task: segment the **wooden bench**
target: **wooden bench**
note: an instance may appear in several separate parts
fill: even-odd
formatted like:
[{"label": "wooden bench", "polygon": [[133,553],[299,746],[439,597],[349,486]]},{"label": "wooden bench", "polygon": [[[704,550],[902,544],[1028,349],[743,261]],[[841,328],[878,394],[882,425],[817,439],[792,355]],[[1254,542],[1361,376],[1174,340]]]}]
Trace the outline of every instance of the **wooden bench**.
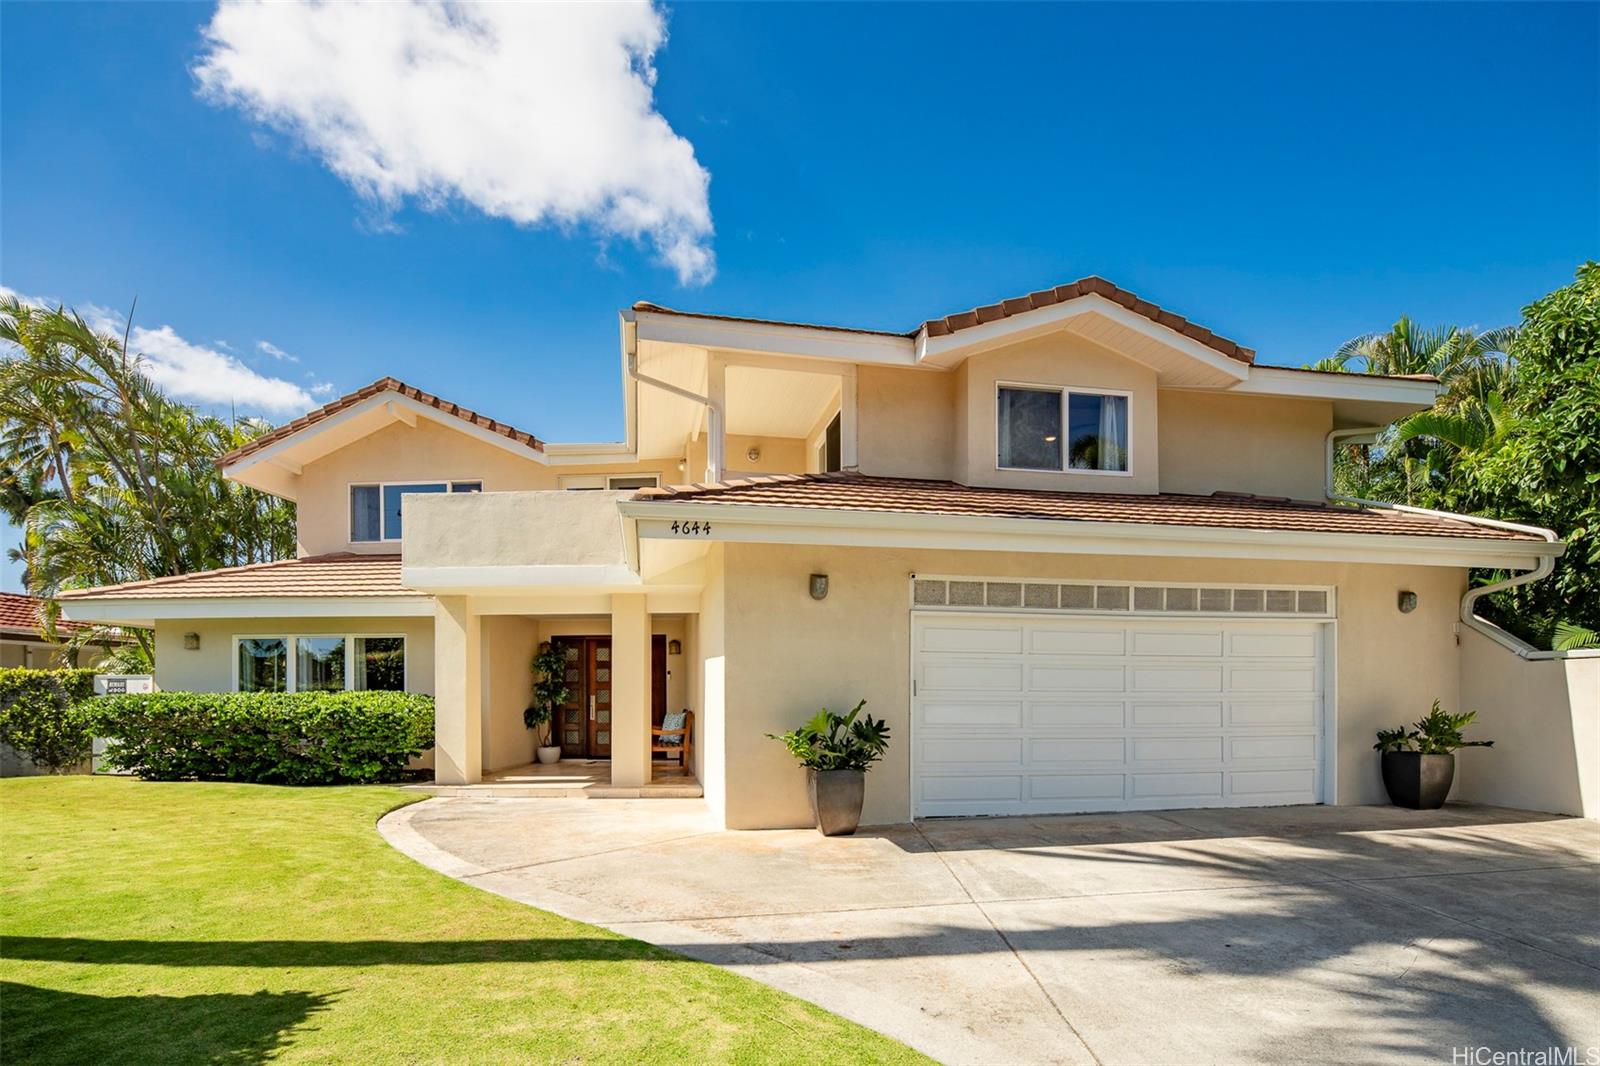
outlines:
[{"label": "wooden bench", "polygon": [[678,754],[679,771],[686,774],[691,773],[689,766],[692,760],[691,748],[694,712],[685,710],[683,727],[674,729],[654,728],[650,730],[652,737],[651,753]]}]

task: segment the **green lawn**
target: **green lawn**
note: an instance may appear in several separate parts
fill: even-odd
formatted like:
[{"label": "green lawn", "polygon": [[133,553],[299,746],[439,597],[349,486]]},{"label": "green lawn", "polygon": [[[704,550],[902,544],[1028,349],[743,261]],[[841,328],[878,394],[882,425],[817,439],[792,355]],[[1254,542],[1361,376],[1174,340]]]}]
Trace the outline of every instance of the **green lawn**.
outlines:
[{"label": "green lawn", "polygon": [[618,935],[504,900],[432,872],[387,847],[373,826],[379,816],[403,802],[403,793],[382,787],[309,789],[68,777],[0,781],[0,1059],[6,1063],[327,1061],[331,1062],[926,1062],[898,1043],[765,986]]}]

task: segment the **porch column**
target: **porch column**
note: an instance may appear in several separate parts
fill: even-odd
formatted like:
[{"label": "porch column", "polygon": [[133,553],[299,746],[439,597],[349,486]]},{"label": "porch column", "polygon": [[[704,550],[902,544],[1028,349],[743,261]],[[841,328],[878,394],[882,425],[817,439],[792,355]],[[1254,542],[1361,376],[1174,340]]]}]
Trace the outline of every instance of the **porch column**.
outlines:
[{"label": "porch column", "polygon": [[482,779],[482,618],[471,610],[466,597],[438,597],[435,601],[434,629],[436,722],[435,779],[440,784],[475,784]]},{"label": "porch column", "polygon": [[611,781],[615,785],[629,787],[647,784],[650,779],[649,731],[651,720],[651,624],[644,593],[613,594],[611,623],[612,661]]}]

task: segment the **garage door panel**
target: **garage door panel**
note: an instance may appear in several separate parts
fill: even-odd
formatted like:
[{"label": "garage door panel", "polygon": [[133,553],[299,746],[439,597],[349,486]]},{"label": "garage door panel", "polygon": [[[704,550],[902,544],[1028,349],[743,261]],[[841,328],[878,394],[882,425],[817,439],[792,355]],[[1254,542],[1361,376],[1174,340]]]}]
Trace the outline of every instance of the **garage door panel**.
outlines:
[{"label": "garage door panel", "polygon": [[1221,737],[1176,736],[1172,737],[1137,737],[1132,740],[1131,759],[1137,763],[1173,763],[1180,762],[1221,763],[1223,756],[1223,743]]},{"label": "garage door panel", "polygon": [[929,767],[1002,764],[1007,767],[1020,767],[1022,762],[1023,742],[1020,738],[970,738],[928,739],[921,743],[921,754],[924,765]]},{"label": "garage door panel", "polygon": [[963,626],[942,624],[923,628],[921,635],[923,649],[929,651],[946,651],[961,654],[977,654],[986,653],[1017,654],[1023,651],[1023,627]]},{"label": "garage door panel", "polygon": [[1300,665],[1267,666],[1251,664],[1230,666],[1228,672],[1229,687],[1236,692],[1280,692],[1313,693],[1317,691],[1318,671],[1316,664],[1310,662]]},{"label": "garage door panel", "polygon": [[1072,764],[1095,763],[1122,765],[1126,756],[1126,743],[1121,737],[1113,738],[1036,738],[1029,741],[1027,750],[1030,764]]},{"label": "garage door panel", "polygon": [[1282,633],[1245,631],[1229,633],[1228,654],[1234,657],[1276,658],[1292,657],[1311,658],[1317,654],[1319,634],[1309,629],[1305,632]]},{"label": "garage door panel", "polygon": [[1022,795],[1022,778],[1018,776],[951,775],[926,777],[920,782],[923,798],[934,801],[1018,801]]},{"label": "garage door panel", "polygon": [[1211,658],[1221,657],[1223,650],[1223,635],[1221,631],[1157,630],[1144,631],[1136,630],[1132,632],[1132,654],[1136,656],[1177,657],[1191,656]]},{"label": "garage door panel", "polygon": [[1121,692],[1125,685],[1124,669],[1120,666],[1074,665],[1046,665],[1031,667],[1028,672],[1029,688],[1034,691],[1051,692],[1113,691]]},{"label": "garage door panel", "polygon": [[1228,720],[1231,725],[1240,727],[1267,726],[1313,726],[1317,721],[1320,703],[1315,700],[1231,701],[1228,708]]},{"label": "garage door panel", "polygon": [[1023,706],[1020,702],[1008,703],[929,701],[921,705],[919,724],[931,728],[949,727],[967,730],[978,730],[992,728],[1017,728],[1023,726]]},{"label": "garage door panel", "polygon": [[1130,689],[1135,692],[1218,692],[1222,691],[1224,671],[1221,665],[1141,665],[1130,668]]},{"label": "garage door panel", "polygon": [[1223,703],[1174,703],[1140,702],[1132,706],[1130,724],[1137,727],[1183,726],[1216,727],[1223,725]]},{"label": "garage door panel", "polygon": [[1311,734],[1278,736],[1235,736],[1229,740],[1229,759],[1233,762],[1257,760],[1279,760],[1308,762],[1316,757],[1316,738]]},{"label": "garage door panel", "polygon": [[1260,771],[1235,771],[1230,776],[1230,791],[1235,798],[1244,799],[1251,797],[1266,798],[1287,794],[1302,797],[1298,802],[1315,802],[1315,774],[1313,770],[1307,769]]},{"label": "garage door panel", "polygon": [[1038,801],[1063,800],[1121,800],[1124,795],[1124,775],[1120,774],[1039,775],[1028,778],[1029,798]]},{"label": "garage door panel", "polygon": [[[1011,814],[1311,803],[1319,799],[1323,701],[1322,624],[1302,621],[1129,618],[1123,620],[989,616],[940,616],[935,625],[918,614],[912,736],[916,815]],[[938,636],[921,631],[933,624]]]},{"label": "garage door panel", "polygon": [[1141,799],[1162,798],[1176,801],[1194,799],[1216,799],[1222,797],[1223,773],[1218,772],[1168,773],[1135,773],[1131,775],[1132,798]]},{"label": "garage door panel", "polygon": [[930,691],[1021,692],[1023,685],[1023,668],[1020,662],[1009,663],[944,661],[935,660],[925,664],[922,679],[923,688]]},{"label": "garage door panel", "polygon": [[1125,706],[1121,701],[1098,703],[1031,703],[1028,708],[1028,723],[1032,726],[1041,728],[1120,727],[1124,724]]},{"label": "garage door panel", "polygon": [[1028,638],[1030,652],[1036,655],[1101,655],[1120,656],[1124,654],[1126,645],[1126,632],[1120,629],[1078,629],[1066,630],[1041,626],[1029,627]]}]

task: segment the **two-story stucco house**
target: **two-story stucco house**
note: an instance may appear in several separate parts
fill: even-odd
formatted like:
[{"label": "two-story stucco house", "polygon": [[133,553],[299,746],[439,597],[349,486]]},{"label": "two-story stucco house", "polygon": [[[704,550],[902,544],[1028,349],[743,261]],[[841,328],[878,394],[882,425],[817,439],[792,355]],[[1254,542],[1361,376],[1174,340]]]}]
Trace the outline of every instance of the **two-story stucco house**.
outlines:
[{"label": "two-story stucco house", "polygon": [[164,689],[245,690],[402,686],[437,696],[437,780],[462,784],[531,760],[533,740],[522,724],[533,648],[553,636],[572,637],[582,683],[559,728],[568,755],[609,758],[613,782],[633,786],[650,778],[649,726],[668,708],[695,711],[694,771],[710,807],[732,828],[808,824],[803,774],[768,734],[861,699],[893,728],[889,756],[868,776],[867,823],[929,816],[1382,801],[1372,732],[1459,697],[1457,629],[1470,566],[1535,571],[1562,549],[1551,537],[1461,518],[1330,502],[1325,477],[1331,449],[1434,402],[1435,381],[1321,373],[1256,365],[1251,351],[1095,277],[892,333],[695,314],[640,303],[620,315],[625,442],[555,445],[390,378],[356,391],[219,460],[227,476],[298,504],[298,559],[64,595],[71,618],[155,626],[158,682]]}]

